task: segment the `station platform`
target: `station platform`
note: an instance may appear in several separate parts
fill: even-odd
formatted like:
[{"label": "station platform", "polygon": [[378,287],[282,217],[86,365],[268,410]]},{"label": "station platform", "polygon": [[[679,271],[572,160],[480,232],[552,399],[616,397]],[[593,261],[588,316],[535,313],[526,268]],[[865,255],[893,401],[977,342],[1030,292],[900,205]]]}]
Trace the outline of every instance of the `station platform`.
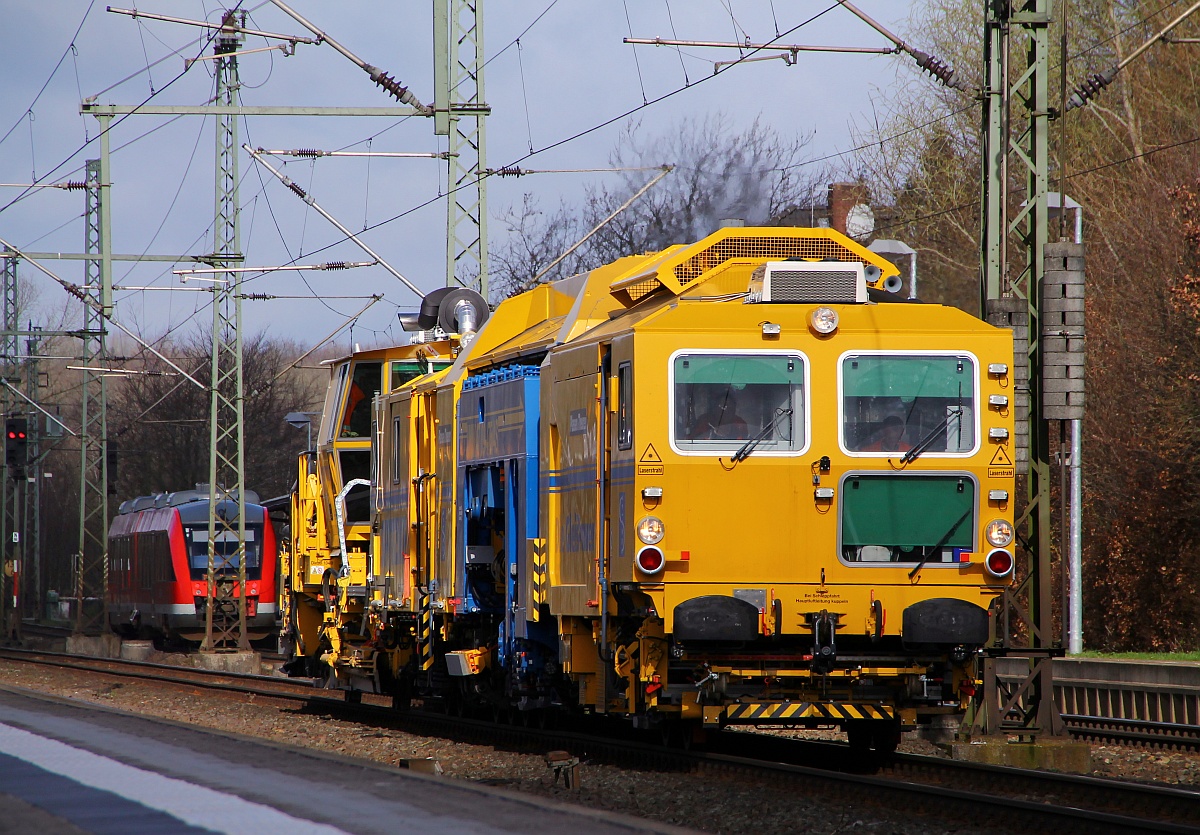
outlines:
[{"label": "station platform", "polygon": [[446,778],[429,776],[351,758],[207,730],[48,697],[15,688],[0,687],[0,832],[37,832],[41,835],[164,835],[168,833],[229,833],[286,832],[290,835],[336,835],[340,833],[453,832],[465,835],[543,831],[582,833],[681,833],[679,828]]}]

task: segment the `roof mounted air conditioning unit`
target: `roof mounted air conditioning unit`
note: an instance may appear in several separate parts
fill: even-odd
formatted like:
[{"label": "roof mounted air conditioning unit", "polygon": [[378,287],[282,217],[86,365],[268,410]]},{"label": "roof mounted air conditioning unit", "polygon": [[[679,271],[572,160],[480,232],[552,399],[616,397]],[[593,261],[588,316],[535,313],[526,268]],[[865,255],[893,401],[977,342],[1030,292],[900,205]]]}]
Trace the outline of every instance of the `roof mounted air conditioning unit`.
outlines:
[{"label": "roof mounted air conditioning unit", "polygon": [[775,261],[765,264],[761,281],[761,293],[757,299],[747,299],[767,303],[868,303],[866,268],[878,274],[878,268],[857,262],[825,261]]}]

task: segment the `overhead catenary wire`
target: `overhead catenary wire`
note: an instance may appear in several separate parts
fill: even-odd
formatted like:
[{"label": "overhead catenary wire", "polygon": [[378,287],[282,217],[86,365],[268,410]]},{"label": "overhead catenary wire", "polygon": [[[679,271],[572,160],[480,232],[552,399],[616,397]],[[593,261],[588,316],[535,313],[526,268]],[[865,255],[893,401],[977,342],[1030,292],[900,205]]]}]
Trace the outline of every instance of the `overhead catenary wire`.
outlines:
[{"label": "overhead catenary wire", "polygon": [[226,22],[216,23],[205,20],[197,20],[150,13],[136,9],[123,9],[110,6],[106,10],[111,13],[128,15],[136,19],[141,18],[186,25],[215,30],[219,30],[227,34],[240,34],[286,41],[293,44],[300,43],[308,45],[318,45],[322,40],[252,29]]},{"label": "overhead catenary wire", "polygon": [[65,425],[59,417],[52,414],[24,393],[10,383],[7,378],[0,377],[0,382],[10,391],[16,394],[24,401],[49,418],[53,420],[61,426],[63,430],[72,435],[78,437],[78,434]]},{"label": "overhead catenary wire", "polygon": [[[543,152],[548,149],[552,148],[553,145],[549,145],[547,145],[545,149],[537,150],[533,151],[533,154],[539,154],[539,152]],[[554,145],[563,144],[565,142],[570,142],[568,141],[572,138],[569,138],[565,140],[560,140],[560,142],[555,144]],[[554,4],[550,4],[552,5],[546,7],[544,14],[549,11],[551,7],[552,8]],[[403,214],[394,218],[391,218],[391,220],[398,220],[398,217],[400,217],[404,214],[409,214],[409,212],[403,212]],[[389,222],[391,221],[385,221],[383,222],[375,225],[377,226],[371,228],[376,228],[380,226],[384,223]],[[592,128],[592,130],[599,130],[599,127],[602,127],[602,125],[598,126],[594,127],[596,128]],[[420,208],[420,206],[415,206],[415,208],[408,211],[413,211]],[[796,27],[789,31],[793,31],[799,28],[799,26]],[[629,115],[627,114],[623,114],[622,116],[618,116],[618,119],[623,117],[625,115]],[[608,120],[607,124],[612,124],[610,123],[614,120]],[[667,97],[665,95],[664,97],[660,97],[659,100],[654,100],[657,101],[661,101],[661,98]],[[576,138],[578,136],[582,136],[582,132],[581,134],[576,134]],[[647,105],[654,102],[647,103]],[[830,8],[834,8],[831,5]],[[810,18],[811,19],[809,20],[814,19],[816,18]],[[517,167],[511,167],[514,168],[519,168]],[[804,25],[803,23],[799,25]],[[666,94],[669,95],[673,95],[671,94]],[[638,108],[636,109],[640,109],[642,108]],[[343,234],[347,234],[345,233],[343,232]],[[536,23],[536,19],[535,22],[533,23]],[[426,204],[423,205],[427,205],[427,202]]]},{"label": "overhead catenary wire", "polygon": [[[92,142],[109,132],[136,113],[153,99],[178,82],[190,70],[186,68],[157,90],[149,95],[127,113],[110,122],[97,137],[85,141],[83,145],[73,151],[64,158],[53,168],[42,177],[32,177],[36,182],[49,178],[55,174],[72,159]],[[29,194],[30,190],[26,189],[0,208],[0,214],[6,211]],[[215,39],[217,33],[215,31],[205,42],[201,52]],[[242,0],[238,0],[234,10],[241,6]]]},{"label": "overhead catenary wire", "polygon": [[318,36],[318,40],[330,46],[368,74],[373,81],[398,100],[415,108],[425,115],[432,115],[432,109],[423,103],[404,86],[399,84],[394,78],[378,68],[366,62],[292,9],[280,0],[270,0],[276,7]]},{"label": "overhead catenary wire", "polygon": [[[652,99],[601,121],[517,158],[505,168],[517,167],[521,162],[580,139],[677,95],[707,82],[727,72],[729,68],[724,68],[719,72],[699,79],[690,85],[675,88]],[[479,176],[451,186],[446,192],[425,200],[387,219],[380,221],[363,231],[371,231],[399,220],[463,189],[475,187],[490,175],[482,172]],[[787,37],[837,8],[836,2],[780,34],[779,38]],[[344,241],[336,241],[308,253],[313,256]]]},{"label": "overhead catenary wire", "polygon": [[[761,50],[782,50],[794,54],[799,52],[840,53],[883,55],[897,54],[900,48],[824,45],[764,43],[688,40],[678,39],[625,37],[622,42],[629,44],[681,47],[698,47],[731,48]],[[722,64],[745,63],[758,59],[745,56],[737,61],[721,62]],[[772,54],[771,58],[779,57]]]},{"label": "overhead catenary wire", "polygon": [[671,172],[674,167],[670,165],[663,165],[659,174],[646,183],[620,206],[602,220],[562,254],[545,267],[529,281],[529,286],[536,285],[540,279],[582,245],[594,235],[631,205],[646,192]]},{"label": "overhead catenary wire", "polygon": [[1200,0],[1196,1],[1153,37],[1147,40],[1121,61],[1104,71],[1090,74],[1081,85],[1075,89],[1066,106],[1067,112],[1082,106],[1093,98],[1113,81],[1119,72],[1143,54],[1156,43],[1165,39],[1170,32],[1200,8]]},{"label": "overhead catenary wire", "polygon": [[173,274],[183,276],[207,274],[241,273],[243,272],[266,273],[282,271],[299,271],[303,270],[326,271],[333,271],[372,266],[380,263],[376,260],[365,262],[352,262],[338,261],[306,265],[252,266],[191,268],[172,270]]},{"label": "overhead catenary wire", "polygon": [[[1073,179],[1133,162],[1145,159],[1166,151],[1173,150],[1200,142],[1200,136],[1196,136],[1179,141],[1080,170],[1071,174]],[[955,212],[976,207],[979,203],[979,197],[975,199],[920,216],[901,219],[894,222],[877,226],[876,231],[901,227],[908,224],[920,223]],[[1010,189],[1010,194],[1018,192],[1018,189]]]},{"label": "overhead catenary wire", "polygon": [[314,199],[285,175],[278,171],[259,154],[244,143],[242,147],[257,161],[281,181],[284,185],[375,260],[390,273],[419,297],[424,297],[424,293],[415,285],[335,218],[316,203]]},{"label": "overhead catenary wire", "polygon": [[[608,120],[585,131],[582,131],[572,136],[546,146],[541,149],[532,151],[531,153],[521,158],[522,160],[534,155],[539,154],[570,141],[571,141],[595,130],[597,130],[619,119],[632,114],[632,113],[649,106],[673,95],[681,91],[686,88],[679,88],[661,96],[652,101],[644,103],[641,107],[634,108],[626,113]],[[440,198],[440,195],[438,198],[434,198],[416,206],[394,217],[376,224],[372,228],[377,228],[385,224],[401,218],[402,217],[414,211],[418,210]],[[830,7],[806,20],[786,32],[781,34],[780,38],[797,30],[803,26],[806,25],[837,6],[830,6]],[[348,234],[348,230],[343,227],[339,229],[345,235],[347,235],[347,239],[354,240],[362,246],[361,242],[357,241],[353,235]],[[319,252],[329,248],[337,243],[337,242],[321,248],[315,251]],[[553,7],[554,3],[551,3],[543,13],[543,16],[547,12]],[[520,170],[518,166],[507,166],[508,170],[515,169]],[[330,218],[326,217],[337,226],[341,226],[338,224]],[[450,190],[450,193],[457,191],[458,187]],[[196,311],[205,309],[208,306],[206,305]],[[410,289],[414,289],[414,291],[420,293],[417,291],[410,285]],[[267,167],[275,173],[270,167],[269,164]],[[190,315],[196,315],[196,312]],[[277,178],[280,175],[276,174]],[[315,206],[314,206],[314,208],[320,208]],[[477,179],[483,179],[483,177]],[[750,54],[753,55],[752,51]],[[374,255],[373,251],[371,254]],[[540,15],[538,19],[540,19]],[[534,22],[536,23],[536,19]],[[187,318],[191,318],[190,316]]]},{"label": "overhead catenary wire", "polygon": [[201,389],[208,388],[198,381],[135,333],[111,317],[98,302],[88,297],[80,287],[58,276],[36,260],[27,257],[20,249],[4,239],[0,237],[0,246],[5,246],[23,260],[49,277],[78,299],[95,310],[101,318],[131,338],[140,345],[168,364]]},{"label": "overhead catenary wire", "polygon": [[382,299],[382,295],[375,295],[361,308],[347,319],[324,338],[316,343],[307,351],[286,366],[267,382],[269,386],[299,364],[322,346],[331,340],[347,327],[352,326],[355,321],[372,306]]},{"label": "overhead catenary wire", "polygon": [[955,78],[956,72],[944,62],[935,56],[917,49],[909,44],[853,5],[847,0],[838,0],[838,3],[893,43],[897,49],[911,56],[920,68],[948,87],[967,93],[975,92],[961,78]]},{"label": "overhead catenary wire", "polygon": [[57,73],[66,57],[75,46],[75,42],[87,20],[95,4],[95,0],[90,0],[68,46],[58,60],[38,92],[22,114],[0,139],[1,146],[19,125],[33,109]]},{"label": "overhead catenary wire", "polygon": [[[295,263],[300,256],[292,256],[290,247],[276,216],[273,203],[267,190],[267,183],[263,176],[260,166],[252,166],[260,185],[260,192],[266,204],[272,223],[281,243],[291,259],[288,263]],[[344,315],[325,300],[312,286],[305,275],[301,272],[300,279],[317,300],[329,311],[338,315]],[[250,136],[250,128],[248,120],[243,119],[248,141]]]},{"label": "overhead catenary wire", "polygon": [[301,158],[340,157],[353,157],[412,158],[447,159],[451,156],[450,152],[387,152],[367,151],[357,152],[341,150],[325,150],[309,148],[295,149],[265,149],[260,147],[255,150],[261,154],[275,156],[289,156]]}]

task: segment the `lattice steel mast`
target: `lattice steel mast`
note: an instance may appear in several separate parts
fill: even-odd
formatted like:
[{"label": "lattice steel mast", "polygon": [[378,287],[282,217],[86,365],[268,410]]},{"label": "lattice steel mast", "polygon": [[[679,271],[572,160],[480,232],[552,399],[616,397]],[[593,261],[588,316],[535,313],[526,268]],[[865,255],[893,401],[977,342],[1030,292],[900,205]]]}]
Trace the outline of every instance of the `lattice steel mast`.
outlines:
[{"label": "lattice steel mast", "polygon": [[85,254],[99,254],[99,260],[84,260],[85,281],[82,290],[87,300],[83,306],[83,327],[79,334],[82,344],[83,387],[81,425],[79,546],[75,572],[77,605],[76,632],[92,635],[104,630],[109,570],[107,544],[108,518],[106,388],[105,376],[96,369],[103,368],[106,356],[105,319],[112,311],[111,270],[111,213],[109,202],[111,179],[109,169],[109,118],[100,117],[101,159],[86,161],[86,193]]},{"label": "lattice steel mast", "polygon": [[[26,484],[22,516],[22,574],[25,591],[23,610],[38,620],[42,617],[41,512],[42,463],[41,454],[43,416],[33,409],[28,422],[28,468],[30,476]],[[31,325],[26,343],[25,378],[25,395],[29,403],[37,402],[39,383],[38,355],[41,348],[41,329]]]},{"label": "lattice steel mast", "polygon": [[[19,596],[17,589],[19,577],[10,573],[13,560],[20,550],[10,548],[11,533],[20,530],[19,516],[21,490],[14,473],[4,472],[0,510],[0,543],[4,543],[0,556],[4,564],[3,574],[0,574],[0,615],[5,641],[11,637],[10,632],[19,622],[20,614],[13,599]],[[5,379],[15,385],[17,374],[19,314],[17,272],[18,257],[3,258],[3,330],[0,334],[0,351],[3,357],[2,370]],[[3,410],[5,419],[13,415],[15,401],[10,389],[5,385],[3,395]]]},{"label": "lattice steel mast", "polygon": [[[1029,676],[1012,692],[1000,692],[993,657],[985,661],[985,707],[974,719],[974,728],[985,733],[1014,732],[1031,735],[1062,733],[1062,723],[1054,703],[1051,658],[1060,654],[1052,621],[1049,429],[1043,414],[1043,342],[1041,336],[1044,305],[1045,248],[1048,241],[1049,143],[1049,30],[1052,0],[1002,0],[985,4],[981,234],[981,299],[984,315],[991,323],[1014,328],[1017,357],[1014,366],[1018,436],[1015,441],[1017,467],[1027,469],[1027,507],[1017,526],[1024,527],[1029,550],[1028,572],[1023,585],[1007,593],[1000,623],[1002,646],[998,653],[1030,658]],[[1018,166],[1025,182],[1025,200],[1010,218],[1008,199],[1009,161]],[[1026,57],[1015,78],[1010,77],[1012,51],[1023,44]],[[1028,639],[1020,643],[1014,638],[1014,617],[1024,623]],[[1012,134],[1014,104],[1019,106],[1020,131]],[[1009,246],[1023,257],[1015,266],[1009,262]],[[1028,434],[1027,456],[1023,455],[1022,423]],[[1007,718],[1018,713],[1016,723]]]},{"label": "lattice steel mast", "polygon": [[[227,279],[213,285],[208,552],[204,640],[201,649],[208,651],[231,646],[249,650],[246,628],[246,552],[242,342],[241,319],[241,272],[230,272]],[[237,30],[245,26],[246,12],[227,11],[214,44],[217,106],[227,108],[216,113],[216,161],[214,247],[210,262],[214,267],[229,267],[241,264],[238,185],[238,130],[239,82],[236,51],[244,36]],[[236,503],[236,518],[231,519],[231,503]]]},{"label": "lattice steel mast", "polygon": [[485,134],[485,117],[491,111],[484,99],[484,57],[482,0],[434,0],[434,106],[435,134],[449,136],[447,188],[447,262],[446,285],[470,287],[486,298],[488,292],[487,202]]}]

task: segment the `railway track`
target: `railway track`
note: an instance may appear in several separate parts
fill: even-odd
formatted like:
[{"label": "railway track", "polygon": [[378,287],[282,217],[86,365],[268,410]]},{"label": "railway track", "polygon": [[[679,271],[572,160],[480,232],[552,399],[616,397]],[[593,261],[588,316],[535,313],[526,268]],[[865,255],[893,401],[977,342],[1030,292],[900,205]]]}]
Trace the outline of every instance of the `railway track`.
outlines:
[{"label": "railway track", "polygon": [[690,771],[702,776],[736,773],[795,786],[797,791],[835,797],[848,803],[885,808],[913,808],[938,819],[971,821],[972,828],[1089,833],[1138,831],[1180,833],[1200,831],[1200,792],[1079,776],[980,765],[932,757],[897,755],[875,774],[850,773],[861,766],[844,745],[787,739],[751,733],[718,734],[706,751],[685,751],[622,736],[612,726],[597,729],[596,725],[548,729],[419,711],[398,712],[370,695],[364,703],[352,703],[305,680],[237,674],[114,659],[84,658],[55,653],[2,649],[0,658],[176,685],[286,700],[360,722],[461,741],[529,751],[565,750],[586,762],[602,762],[627,768]]},{"label": "railway track", "polygon": [[1200,750],[1200,726],[1127,719],[1120,719],[1075,715],[1062,715],[1072,737],[1093,741],[1170,750]]}]

